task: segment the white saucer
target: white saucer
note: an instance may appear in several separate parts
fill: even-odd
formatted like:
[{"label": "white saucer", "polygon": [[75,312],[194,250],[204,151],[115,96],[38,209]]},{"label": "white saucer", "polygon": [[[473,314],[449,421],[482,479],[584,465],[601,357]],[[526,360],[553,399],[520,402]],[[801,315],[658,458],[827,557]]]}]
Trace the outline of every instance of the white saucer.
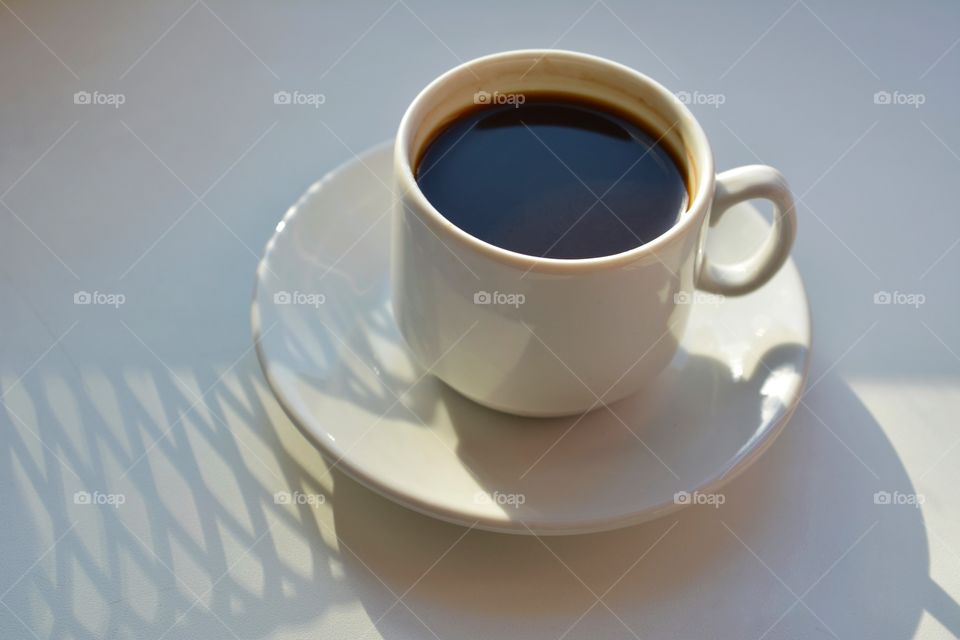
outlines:
[{"label": "white saucer", "polygon": [[[287,414],[335,466],[368,487],[408,507],[443,520],[501,532],[548,534],[582,533],[617,528],[658,517],[683,506],[687,494],[711,494],[757,459],[779,434],[797,404],[806,377],[811,337],[808,305],[801,279],[791,260],[767,286],[747,296],[722,300],[697,296],[679,354],[652,387],[638,395],[578,418],[534,419],[514,417],[478,406],[420,370],[412,361],[394,323],[389,302],[389,262],[392,215],[391,144],[383,144],[319,180],[283,217],[258,269],[252,320],[258,355],[268,381]],[[710,232],[710,254],[723,261],[750,254],[769,225],[751,205],[741,205]]]}]

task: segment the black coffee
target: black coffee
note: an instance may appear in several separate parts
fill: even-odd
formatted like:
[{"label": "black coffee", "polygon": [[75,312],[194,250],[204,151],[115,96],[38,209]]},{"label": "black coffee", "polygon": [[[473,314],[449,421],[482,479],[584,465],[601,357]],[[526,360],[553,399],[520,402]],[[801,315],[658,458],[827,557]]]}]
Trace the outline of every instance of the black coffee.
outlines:
[{"label": "black coffee", "polygon": [[682,173],[666,146],[640,124],[605,107],[560,96],[528,96],[522,104],[482,105],[466,112],[436,134],[419,159],[416,175],[420,188],[437,210],[461,229],[491,244],[531,256],[574,259],[612,255],[640,246],[667,231],[687,207],[688,193]]}]

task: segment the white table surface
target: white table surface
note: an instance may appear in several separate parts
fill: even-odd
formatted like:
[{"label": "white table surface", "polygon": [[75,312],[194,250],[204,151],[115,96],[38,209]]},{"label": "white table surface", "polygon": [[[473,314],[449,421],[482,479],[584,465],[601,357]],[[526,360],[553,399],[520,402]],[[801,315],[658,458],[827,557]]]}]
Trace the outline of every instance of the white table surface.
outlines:
[{"label": "white table surface", "polygon": [[[428,2],[424,0],[366,3],[190,1],[1,1],[0,6],[0,428],[0,638],[739,638],[944,638],[960,636],[960,429],[960,326],[958,316],[960,129],[960,9],[947,3],[839,3],[803,0],[731,5],[709,2]],[[758,463],[726,488],[724,506],[692,508],[662,520],[606,534],[540,540],[470,531],[406,511],[333,472],[284,416],[264,384],[251,344],[249,306],[256,260],[284,209],[319,175],[392,134],[404,107],[425,83],[457,62],[496,50],[550,45],[595,53],[641,69],[676,90],[724,96],[722,106],[693,106],[713,142],[719,168],[762,161],[782,169],[800,197],[800,233],[794,255],[810,291],[815,343],[808,394],[784,434]],[[273,104],[276,91],[324,94],[321,107]],[[298,508],[274,503],[283,490],[325,496],[323,504]],[[73,304],[79,291],[124,295],[122,306]],[[73,104],[78,91],[123,95],[122,106]],[[912,295],[922,306],[873,304],[880,290]],[[900,96],[921,95],[924,104],[874,104],[877,90]],[[923,506],[874,504],[878,490],[921,500]],[[124,504],[77,504],[83,490],[98,498]]]}]

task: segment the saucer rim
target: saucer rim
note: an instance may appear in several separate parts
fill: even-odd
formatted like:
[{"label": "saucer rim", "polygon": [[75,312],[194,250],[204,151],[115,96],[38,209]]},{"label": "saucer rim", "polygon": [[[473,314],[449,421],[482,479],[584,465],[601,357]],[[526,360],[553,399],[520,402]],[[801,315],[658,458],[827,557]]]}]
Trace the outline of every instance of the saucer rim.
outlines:
[{"label": "saucer rim", "polygon": [[[262,278],[277,238],[288,222],[301,211],[308,200],[328,183],[348,171],[393,147],[394,140],[390,139],[377,144],[346,160],[311,184],[286,211],[268,240],[256,268],[251,307],[251,324],[256,355],[268,387],[286,416],[315,447],[329,466],[329,472],[338,471],[382,497],[420,514],[455,525],[498,533],[540,536],[580,535],[621,529],[657,519],[678,511],[690,505],[666,500],[629,515],[617,515],[587,520],[559,520],[535,521],[483,516],[467,517],[462,513],[418,496],[400,491],[376,479],[349,461],[335,446],[321,439],[296,412],[273,375],[262,345],[263,332],[258,301]],[[787,262],[796,268],[799,289],[807,303],[803,319],[807,336],[806,353],[796,394],[780,416],[765,431],[764,436],[750,448],[740,452],[705,481],[685,490],[690,493],[713,493],[739,476],[767,451],[778,438],[801,402],[808,379],[814,340],[809,295],[792,255]]]}]

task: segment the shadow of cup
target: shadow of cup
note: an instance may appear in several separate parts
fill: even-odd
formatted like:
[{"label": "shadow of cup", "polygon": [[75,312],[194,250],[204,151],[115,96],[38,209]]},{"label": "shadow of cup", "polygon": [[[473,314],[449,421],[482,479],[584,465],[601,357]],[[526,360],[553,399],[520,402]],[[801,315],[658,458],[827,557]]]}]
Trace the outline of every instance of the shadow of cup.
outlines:
[{"label": "shadow of cup", "polygon": [[[698,635],[706,625],[725,638],[769,628],[781,634],[814,628],[843,637],[912,638],[924,610],[957,635],[960,631],[960,607],[930,578],[928,543],[921,509],[909,504],[885,504],[882,492],[903,496],[916,495],[901,462],[882,429],[848,387],[841,383],[820,385],[818,395],[838,425],[856,425],[855,430],[843,429],[845,443],[862,457],[860,462],[808,409],[801,407],[779,440],[761,460],[723,489],[723,506],[697,506],[639,526],[597,534],[543,538],[488,533],[439,522],[394,505],[338,474],[333,509],[337,534],[351,552],[343,556],[349,578],[379,632],[386,638],[428,633],[425,624],[440,637],[508,635],[521,625],[529,637],[555,638],[570,630],[572,638],[600,634],[621,621],[640,636],[683,637]],[[468,434],[464,447],[475,446]],[[738,603],[751,602],[748,612]]]}]

